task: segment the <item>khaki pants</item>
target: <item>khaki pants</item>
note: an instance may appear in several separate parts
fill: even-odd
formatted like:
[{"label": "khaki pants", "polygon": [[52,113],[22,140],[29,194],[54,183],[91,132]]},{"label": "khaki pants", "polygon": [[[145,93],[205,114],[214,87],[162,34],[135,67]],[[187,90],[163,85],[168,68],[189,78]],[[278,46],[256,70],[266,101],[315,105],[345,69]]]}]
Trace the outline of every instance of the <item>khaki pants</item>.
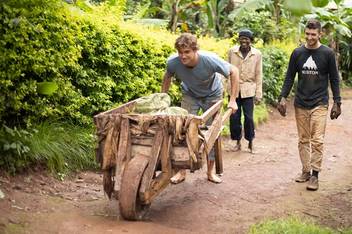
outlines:
[{"label": "khaki pants", "polygon": [[326,125],[326,119],[328,111],[328,105],[322,105],[316,107],[312,109],[304,109],[295,107],[295,113],[296,121],[298,132],[299,139],[298,146],[302,167],[302,172],[310,172],[312,169],[316,171],[321,171],[322,160],[323,156],[323,148],[324,140]]},{"label": "khaki pants", "polygon": [[[192,97],[186,94],[183,94],[183,97],[181,102],[181,106],[182,108],[187,110],[190,114],[197,115],[199,111],[201,108],[203,112],[207,111],[207,110],[220,100],[223,98],[221,97],[216,97],[196,98]],[[208,158],[211,162],[215,160],[215,154],[214,147],[209,153]],[[211,117],[206,124],[209,125],[213,122]]]}]

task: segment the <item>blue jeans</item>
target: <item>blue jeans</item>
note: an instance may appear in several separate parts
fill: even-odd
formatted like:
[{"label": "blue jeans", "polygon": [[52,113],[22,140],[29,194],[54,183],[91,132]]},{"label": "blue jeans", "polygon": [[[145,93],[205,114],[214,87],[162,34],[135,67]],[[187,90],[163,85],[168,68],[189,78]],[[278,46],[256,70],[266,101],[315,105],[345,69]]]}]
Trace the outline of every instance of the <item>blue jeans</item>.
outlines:
[{"label": "blue jeans", "polygon": [[231,139],[234,140],[240,140],[242,137],[242,126],[241,119],[242,111],[243,109],[244,117],[244,138],[249,141],[253,140],[255,136],[253,113],[254,107],[254,97],[243,98],[242,99],[240,95],[236,100],[238,106],[238,110],[230,116],[230,125]]},{"label": "blue jeans", "polygon": [[[182,99],[181,103],[181,107],[187,110],[190,114],[197,115],[200,109],[204,112],[207,110],[217,102],[223,98],[221,97],[211,97],[199,98],[195,98],[184,93]],[[215,160],[215,152],[213,147],[208,156],[208,160],[213,161]],[[212,119],[210,119],[207,123],[207,124],[211,124]]]}]

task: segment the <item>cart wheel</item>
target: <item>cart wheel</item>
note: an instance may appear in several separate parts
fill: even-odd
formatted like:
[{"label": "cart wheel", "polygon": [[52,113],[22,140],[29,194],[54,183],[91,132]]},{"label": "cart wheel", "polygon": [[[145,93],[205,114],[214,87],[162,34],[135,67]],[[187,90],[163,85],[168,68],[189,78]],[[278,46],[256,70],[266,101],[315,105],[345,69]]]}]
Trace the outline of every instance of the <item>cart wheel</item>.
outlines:
[{"label": "cart wheel", "polygon": [[140,220],[146,212],[150,205],[142,204],[138,194],[142,178],[148,163],[148,158],[144,156],[134,156],[128,163],[123,173],[121,186],[120,189],[119,206],[121,215],[128,220]]}]

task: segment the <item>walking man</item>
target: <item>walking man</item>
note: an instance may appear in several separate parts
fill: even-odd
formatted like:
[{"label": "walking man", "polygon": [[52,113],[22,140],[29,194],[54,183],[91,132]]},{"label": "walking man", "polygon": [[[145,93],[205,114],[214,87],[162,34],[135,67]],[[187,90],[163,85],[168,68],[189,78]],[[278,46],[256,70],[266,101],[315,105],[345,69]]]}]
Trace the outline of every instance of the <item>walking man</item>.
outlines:
[{"label": "walking man", "polygon": [[238,110],[230,116],[230,125],[231,139],[237,141],[234,150],[235,151],[241,150],[242,126],[241,120],[242,110],[244,115],[244,137],[248,142],[248,147],[251,153],[254,153],[253,140],[255,136],[255,129],[253,116],[254,104],[259,104],[262,98],[262,53],[251,45],[254,40],[252,30],[244,29],[239,32],[239,45],[236,45],[229,50],[228,57],[229,62],[234,65],[239,69],[239,77],[240,81],[239,88],[239,95],[236,99]]},{"label": "walking man", "polygon": [[[235,99],[238,93],[238,69],[217,56],[216,54],[204,51],[200,51],[198,46],[197,39],[194,35],[188,33],[184,33],[176,39],[175,46],[178,53],[169,57],[167,61],[167,67],[163,79],[162,88],[162,92],[168,92],[173,77],[181,81],[182,95],[181,107],[189,111],[190,114],[197,115],[201,108],[204,112],[218,101],[222,99],[223,93],[223,89],[220,74],[226,77],[230,77],[232,85],[228,107],[235,111],[237,110],[237,105]],[[208,180],[214,183],[221,183],[222,181],[213,170],[215,162],[215,153],[213,149],[209,154],[207,166],[207,174]],[[171,183],[179,183],[185,180],[186,170],[180,170],[176,175],[171,178]]]},{"label": "walking man", "polygon": [[305,45],[295,49],[291,55],[286,76],[279,99],[278,110],[282,116],[286,116],[286,99],[293,85],[296,73],[298,73],[298,83],[294,101],[295,111],[295,115],[299,138],[298,145],[299,152],[302,165],[302,173],[294,180],[297,182],[304,182],[309,181],[307,185],[307,190],[316,190],[319,188],[318,175],[321,169],[323,154],[323,148],[329,97],[328,94],[328,87],[330,82],[334,102],[330,114],[330,119],[337,119],[341,113],[341,101],[339,85],[339,75],[333,50],[320,43],[321,31],[321,25],[319,21],[315,19],[309,19],[305,28]]}]

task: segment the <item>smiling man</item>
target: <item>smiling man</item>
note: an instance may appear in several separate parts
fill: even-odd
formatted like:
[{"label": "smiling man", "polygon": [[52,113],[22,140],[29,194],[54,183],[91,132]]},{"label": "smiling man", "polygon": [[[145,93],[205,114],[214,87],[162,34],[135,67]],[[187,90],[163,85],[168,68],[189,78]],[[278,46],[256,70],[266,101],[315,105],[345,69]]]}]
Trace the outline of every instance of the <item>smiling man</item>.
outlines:
[{"label": "smiling man", "polygon": [[244,137],[248,142],[248,147],[251,153],[254,153],[253,140],[255,136],[255,129],[253,115],[254,103],[259,104],[262,98],[262,55],[260,51],[252,46],[253,36],[253,32],[248,29],[243,29],[239,31],[239,38],[238,36],[239,45],[236,45],[229,50],[228,55],[228,61],[232,64],[239,68],[240,78],[240,82],[239,95],[236,100],[239,109],[230,117],[230,127],[231,139],[237,141],[233,150],[236,151],[241,150],[242,126],[241,120],[242,110],[244,117]]},{"label": "smiling man", "polygon": [[286,116],[286,99],[293,85],[296,74],[298,72],[298,83],[295,95],[294,105],[295,107],[295,115],[299,140],[298,145],[299,153],[302,165],[302,171],[295,180],[297,182],[304,182],[308,181],[307,190],[316,190],[319,188],[318,179],[318,175],[321,169],[323,154],[323,148],[329,97],[328,88],[330,82],[334,103],[330,113],[330,119],[337,119],[341,113],[341,101],[339,85],[339,75],[333,50],[320,43],[321,31],[321,25],[319,21],[315,19],[309,19],[305,28],[305,45],[295,49],[291,55],[286,75],[279,99],[278,110],[282,116]]},{"label": "smiling man", "polygon": [[[237,110],[237,105],[235,100],[238,93],[238,86],[239,80],[238,69],[222,59],[213,53],[205,51],[200,51],[198,46],[197,39],[194,35],[188,33],[184,33],[176,39],[175,46],[178,53],[169,57],[167,63],[167,68],[163,78],[162,88],[162,92],[168,92],[173,77],[181,81],[182,95],[181,107],[189,111],[190,114],[197,115],[201,108],[204,112],[223,97],[223,88],[221,79],[221,75],[227,78],[230,77],[232,85],[230,95],[230,99],[228,106],[233,112]],[[214,183],[222,183],[221,179],[217,176],[213,170],[215,163],[215,154],[213,149],[209,154],[207,166],[208,166],[207,173],[208,180]],[[180,170],[175,176],[171,178],[171,183],[179,183],[185,180],[186,170]]]}]

